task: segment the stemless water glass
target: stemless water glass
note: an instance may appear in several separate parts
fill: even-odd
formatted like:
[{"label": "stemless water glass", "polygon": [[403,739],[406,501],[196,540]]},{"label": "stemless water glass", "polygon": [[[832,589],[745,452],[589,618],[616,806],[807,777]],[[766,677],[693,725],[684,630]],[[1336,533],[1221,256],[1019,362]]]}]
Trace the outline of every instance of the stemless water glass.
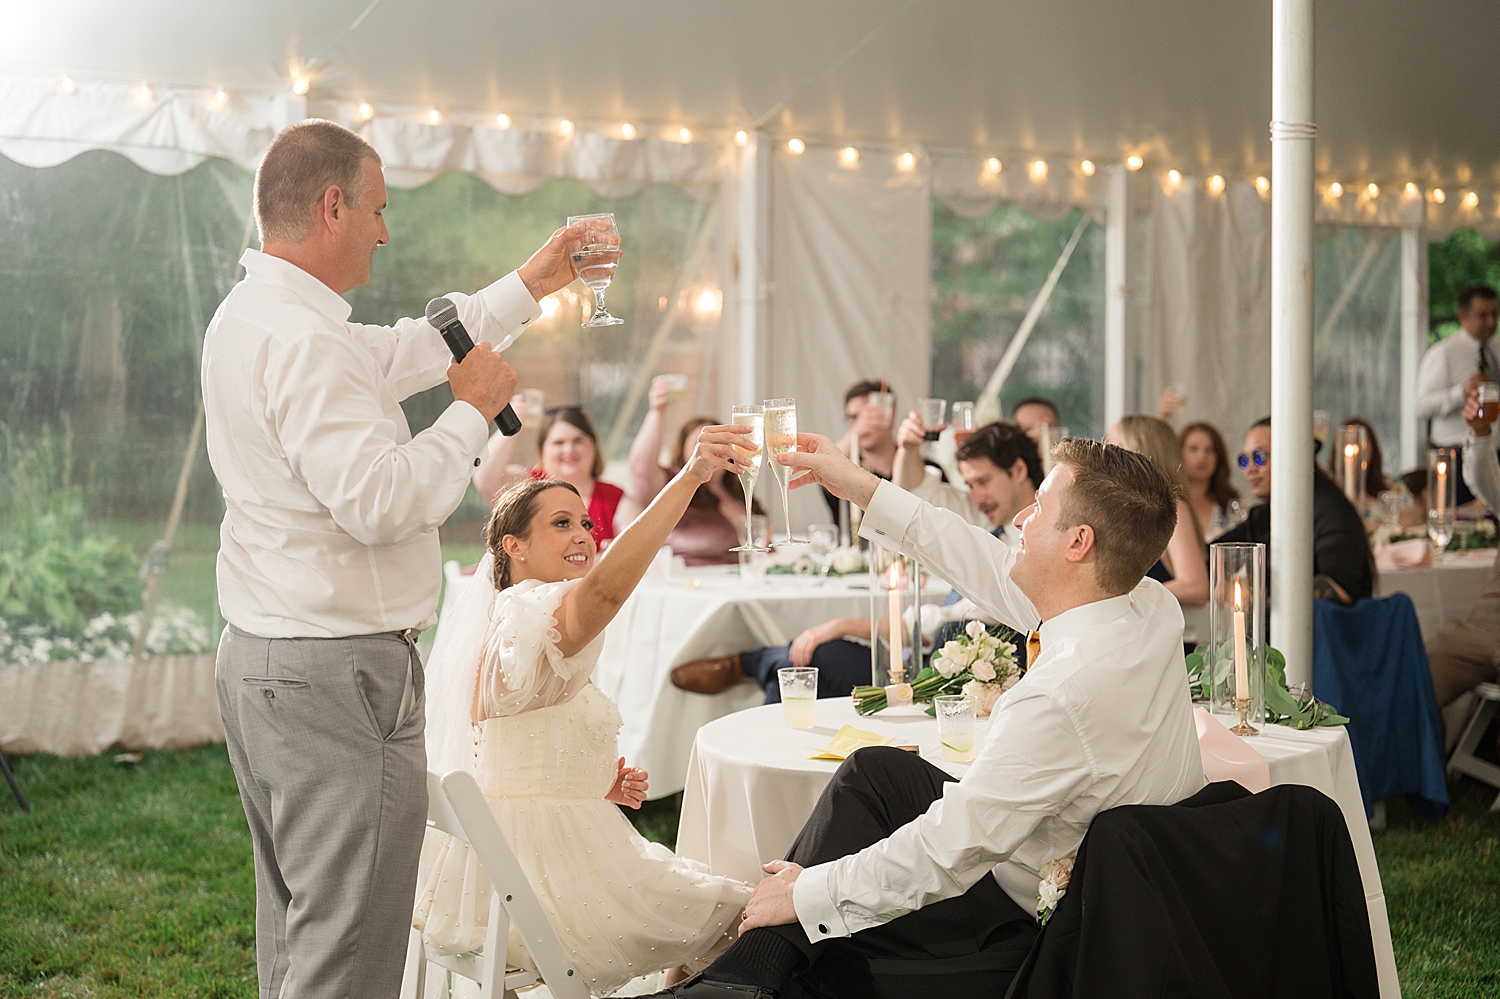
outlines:
[{"label": "stemless water glass", "polygon": [[796,451],[797,432],[796,405],[794,398],[779,398],[764,400],[764,435],[768,464],[780,488],[786,522],[786,540],[780,543],[772,542],[773,548],[785,545],[806,544],[807,540],[794,538],[790,517],[789,496],[789,482],[794,470],[776,460],[780,454]]},{"label": "stemless water glass", "polygon": [[953,429],[955,446],[962,445],[967,438],[978,428],[974,413],[975,404],[971,401],[954,401],[951,407],[950,416],[950,424]]},{"label": "stemless water glass", "polygon": [[935,712],[941,748],[942,759],[949,762],[971,762],[974,757],[975,726],[977,714],[977,699],[964,695],[939,695],[934,698]]},{"label": "stemless water glass", "polygon": [[731,424],[752,427],[749,437],[759,449],[752,453],[737,447],[737,463],[742,466],[738,474],[746,504],[746,543],[736,547],[730,551],[757,553],[771,550],[758,544],[752,529],[757,518],[753,513],[753,498],[754,488],[765,453],[764,438],[764,407],[757,405],[733,406],[731,414]]},{"label": "stemless water glass", "polygon": [[778,681],[786,726],[795,729],[812,729],[816,723],[815,712],[818,670],[813,667],[786,667],[778,669]]},{"label": "stemless water glass", "polygon": [[867,397],[867,404],[877,407],[881,412],[884,425],[889,426],[894,421],[896,402],[896,398],[894,392],[884,391],[870,392]]},{"label": "stemless water glass", "polygon": [[523,394],[524,414],[523,421],[528,423],[541,418],[544,413],[546,396],[544,391],[539,389],[526,389]]},{"label": "stemless water glass", "polygon": [[1477,385],[1476,396],[1479,405],[1478,418],[1485,423],[1494,424],[1500,416],[1500,384],[1492,382],[1484,382]]},{"label": "stemless water glass", "polygon": [[612,316],[604,307],[604,297],[622,254],[616,222],[612,213],[593,214],[568,217],[568,226],[584,223],[585,231],[582,247],[572,254],[572,260],[579,277],[595,296],[595,310],[590,319],[582,324],[583,328],[602,327],[623,324],[623,320]]},{"label": "stemless water glass", "polygon": [[945,428],[946,424],[947,399],[918,398],[917,402],[919,414],[925,431],[925,441],[937,441],[940,437],[941,430]]},{"label": "stemless water glass", "polygon": [[826,579],[831,567],[834,552],[838,547],[840,534],[838,525],[831,523],[816,523],[808,526],[809,542],[812,548],[812,556],[819,569],[820,575]]}]

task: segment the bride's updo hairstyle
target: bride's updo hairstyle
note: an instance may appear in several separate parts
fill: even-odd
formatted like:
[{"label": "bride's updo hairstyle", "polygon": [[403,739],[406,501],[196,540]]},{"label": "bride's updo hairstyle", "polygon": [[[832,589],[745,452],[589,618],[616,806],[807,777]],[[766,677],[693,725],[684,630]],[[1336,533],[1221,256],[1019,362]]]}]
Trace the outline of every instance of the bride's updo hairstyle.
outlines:
[{"label": "bride's updo hairstyle", "polygon": [[497,592],[512,585],[511,560],[502,543],[507,534],[525,540],[529,538],[532,523],[538,508],[540,495],[551,488],[563,488],[580,495],[574,485],[559,479],[526,479],[505,491],[499,498],[485,527],[484,536],[486,547],[494,557],[493,582]]}]

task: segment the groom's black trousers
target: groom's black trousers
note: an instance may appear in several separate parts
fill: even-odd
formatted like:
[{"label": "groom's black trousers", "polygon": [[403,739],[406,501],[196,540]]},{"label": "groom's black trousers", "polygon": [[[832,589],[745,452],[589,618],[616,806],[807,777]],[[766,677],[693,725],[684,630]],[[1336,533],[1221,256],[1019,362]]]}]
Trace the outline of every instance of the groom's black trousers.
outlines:
[{"label": "groom's black trousers", "polygon": [[[769,929],[797,947],[811,964],[796,980],[806,994],[821,996],[879,996],[954,999],[970,996],[1002,997],[1039,931],[1034,914],[1022,910],[988,874],[961,896],[943,900],[848,937],[810,943],[799,923]],[[806,868],[855,853],[881,840],[920,815],[942,796],[944,783],[956,779],[912,752],[886,747],[861,749],[846,760],[834,775],[786,858]]]}]

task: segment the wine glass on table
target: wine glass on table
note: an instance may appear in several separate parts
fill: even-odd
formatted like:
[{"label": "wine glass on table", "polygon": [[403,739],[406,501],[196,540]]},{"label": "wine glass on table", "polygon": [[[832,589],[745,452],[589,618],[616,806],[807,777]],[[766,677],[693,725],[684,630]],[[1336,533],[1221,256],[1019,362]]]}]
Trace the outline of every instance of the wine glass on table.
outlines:
[{"label": "wine glass on table", "polygon": [[794,538],[790,517],[789,482],[794,470],[776,460],[780,454],[796,451],[797,430],[796,405],[794,398],[780,398],[764,400],[764,438],[768,456],[768,464],[780,487],[787,528],[785,541],[772,542],[772,547],[807,544],[807,540]]},{"label": "wine glass on table", "polygon": [[952,404],[950,416],[950,424],[953,429],[955,446],[961,446],[977,428],[977,424],[974,414],[974,403],[970,401],[956,401]]},{"label": "wine glass on table", "polygon": [[819,570],[820,577],[826,580],[832,564],[834,552],[838,548],[840,535],[838,525],[831,523],[815,523],[808,526],[809,542],[812,548],[812,556]]},{"label": "wine glass on table", "polygon": [[590,319],[581,325],[585,328],[602,327],[623,324],[624,320],[612,316],[606,309],[604,303],[605,292],[611,282],[622,253],[620,246],[618,229],[612,212],[567,217],[568,225],[584,224],[585,230],[582,246],[571,257],[579,278],[590,288],[595,300],[595,310]]},{"label": "wine glass on table", "polygon": [[746,543],[729,550],[736,552],[764,553],[771,550],[767,547],[757,544],[754,532],[753,493],[765,452],[764,431],[764,407],[756,405],[733,406],[731,413],[731,424],[751,427],[750,438],[759,448],[752,453],[737,447],[736,465],[741,469],[738,473],[746,505]]}]

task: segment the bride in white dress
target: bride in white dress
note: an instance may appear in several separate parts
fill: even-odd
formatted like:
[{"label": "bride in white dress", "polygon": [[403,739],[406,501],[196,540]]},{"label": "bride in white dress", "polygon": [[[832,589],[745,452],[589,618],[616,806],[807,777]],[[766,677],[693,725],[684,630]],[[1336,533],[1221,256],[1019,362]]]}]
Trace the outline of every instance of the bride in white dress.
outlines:
[{"label": "bride in white dress", "polygon": [[[616,806],[639,807],[646,794],[647,775],[615,755],[621,719],[615,704],[589,681],[603,643],[603,630],[633,590],[697,489],[717,467],[735,471],[748,440],[723,427],[705,428],[692,460],[597,561],[586,507],[572,486],[560,481],[527,480],[500,497],[484,534],[488,553],[455,606],[445,613],[427,671],[427,734],[429,767],[438,773],[470,768],[574,965],[594,994],[611,992],[641,974],[707,962],[730,943],[752,886],[706,873],[706,868],[640,836]],[[463,954],[480,948],[487,928],[489,883],[465,844],[429,831],[413,924],[438,953]],[[508,961],[535,970],[512,926]]]}]

